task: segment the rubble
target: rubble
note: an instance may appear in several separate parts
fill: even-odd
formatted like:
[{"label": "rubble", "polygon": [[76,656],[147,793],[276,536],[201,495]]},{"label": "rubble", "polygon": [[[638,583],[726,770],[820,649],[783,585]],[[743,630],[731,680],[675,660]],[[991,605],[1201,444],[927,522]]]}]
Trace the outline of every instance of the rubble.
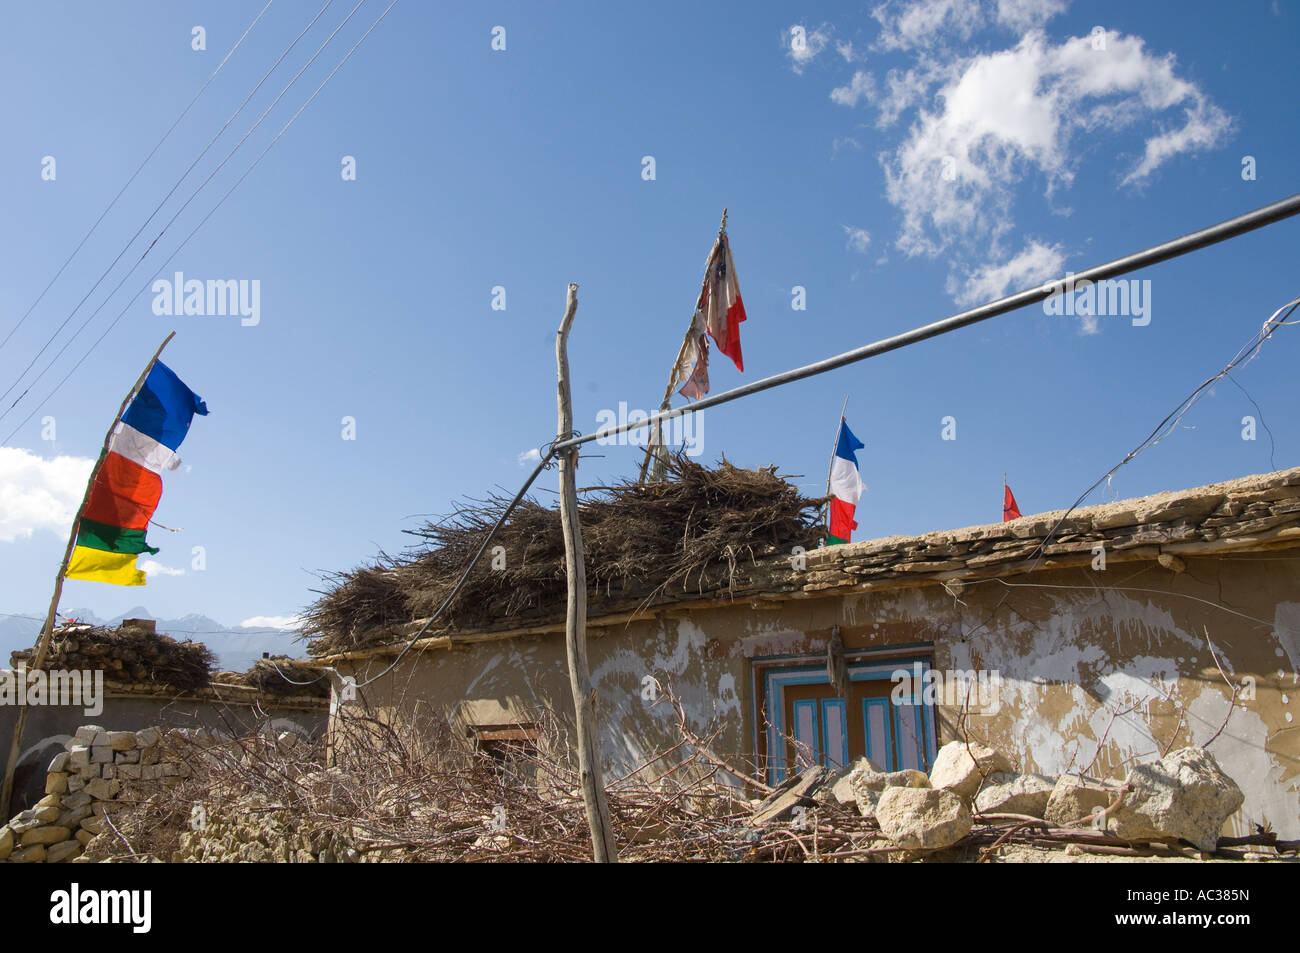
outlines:
[{"label": "rubble", "polygon": [[840,793],[846,787],[849,795],[848,803],[852,803],[863,817],[874,817],[880,797],[888,787],[930,788],[930,782],[924,772],[913,769],[891,772],[880,771],[869,759],[863,758],[841,781]]},{"label": "rubble", "polygon": [[1058,778],[1050,796],[1043,816],[1047,821],[1062,826],[1073,823],[1107,808],[1113,800],[1112,790],[1103,782],[1089,778],[1081,778],[1075,775],[1063,774]]},{"label": "rubble", "polygon": [[1015,770],[1002,753],[976,741],[953,741],[943,746],[939,751],[930,772],[929,779],[930,787],[948,789],[966,799],[973,798],[987,777],[997,773],[1010,773]]},{"label": "rubble", "polygon": [[1125,782],[1122,800],[1111,816],[1114,833],[1121,838],[1133,840],[1155,837],[1176,837],[1194,844],[1200,851],[1215,851],[1223,823],[1243,804],[1244,796],[1234,781],[1224,773],[1214,758],[1202,747],[1187,747],[1171,753],[1157,762],[1139,765],[1131,770]]},{"label": "rubble", "polygon": [[1041,818],[1045,816],[1050,796],[1055,786],[1055,779],[1044,775],[999,772],[989,775],[986,786],[976,796],[974,805],[978,813],[1012,813]]},{"label": "rubble", "polygon": [[882,792],[876,807],[875,816],[883,834],[899,847],[909,850],[934,850],[951,846],[963,838],[970,832],[973,822],[971,813],[964,800],[951,790],[943,789],[904,787],[889,787]]}]

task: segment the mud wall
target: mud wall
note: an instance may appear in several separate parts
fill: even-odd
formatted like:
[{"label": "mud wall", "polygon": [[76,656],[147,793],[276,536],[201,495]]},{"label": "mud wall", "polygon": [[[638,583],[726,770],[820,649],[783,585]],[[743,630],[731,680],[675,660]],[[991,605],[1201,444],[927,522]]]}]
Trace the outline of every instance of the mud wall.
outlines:
[{"label": "mud wall", "polygon": [[[1206,745],[1246,794],[1245,805],[1229,824],[1230,833],[1243,834],[1265,821],[1284,838],[1300,838],[1300,735],[1294,720],[1300,683],[1300,550],[1292,549],[1250,554],[1115,564],[1109,570],[1059,569],[944,588],[935,584],[779,602],[737,601],[723,607],[665,610],[652,619],[590,630],[589,653],[607,771],[622,775],[679,741],[675,713],[658,692],[661,685],[680,701],[694,732],[719,732],[713,748],[738,767],[753,772],[760,742],[755,723],[755,665],[777,660],[819,662],[837,626],[847,654],[909,649],[930,656],[939,674],[980,669],[996,675],[997,697],[962,719],[960,705],[940,694],[935,707],[938,745],[958,737],[961,730],[1005,752],[1019,770],[1050,774],[1085,770],[1094,775],[1122,777],[1128,766],[1185,745]],[[353,704],[369,707],[394,722],[411,724],[428,715],[466,721],[468,712],[491,711],[500,723],[527,721],[542,706],[572,716],[562,633],[464,645],[417,655],[359,693]],[[387,656],[337,665],[360,683],[390,664]]]}]

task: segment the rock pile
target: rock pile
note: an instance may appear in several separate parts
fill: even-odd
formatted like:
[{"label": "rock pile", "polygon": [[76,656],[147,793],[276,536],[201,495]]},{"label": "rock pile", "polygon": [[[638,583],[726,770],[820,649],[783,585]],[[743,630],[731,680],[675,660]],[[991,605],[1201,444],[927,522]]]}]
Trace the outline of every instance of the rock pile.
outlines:
[{"label": "rock pile", "polygon": [[163,732],[156,727],[135,731],[109,731],[95,724],[78,728],[65,750],[56,755],[48,767],[44,797],[33,807],[21,812],[0,829],[0,862],[23,863],[53,863],[77,861],[90,841],[110,829],[109,815],[120,806],[116,801],[125,783],[168,784],[190,774],[189,765],[177,760],[164,760]]},{"label": "rock pile", "polygon": [[966,837],[982,816],[1018,816],[1029,822],[1040,819],[1042,828],[1075,828],[1107,832],[1124,841],[1137,842],[1183,840],[1208,853],[1215,850],[1223,824],[1243,804],[1243,793],[1204,748],[1191,747],[1170,753],[1159,761],[1134,767],[1123,782],[1105,781],[1068,774],[1057,777],[1017,773],[1003,754],[977,742],[951,742],[940,749],[928,776],[916,770],[885,772],[865,758],[830,781],[831,797],[842,806],[855,807],[863,817],[874,817],[882,832],[893,844],[906,851],[931,851],[949,847]]},{"label": "rock pile", "polygon": [[[103,627],[84,624],[71,624],[55,629],[42,667],[47,670],[103,671],[106,679],[118,682],[168,686],[181,691],[188,691],[208,685],[215,657],[204,644],[188,640],[180,641],[156,633],[154,620],[127,619],[118,627]],[[12,665],[32,663],[35,649],[11,652]]]}]

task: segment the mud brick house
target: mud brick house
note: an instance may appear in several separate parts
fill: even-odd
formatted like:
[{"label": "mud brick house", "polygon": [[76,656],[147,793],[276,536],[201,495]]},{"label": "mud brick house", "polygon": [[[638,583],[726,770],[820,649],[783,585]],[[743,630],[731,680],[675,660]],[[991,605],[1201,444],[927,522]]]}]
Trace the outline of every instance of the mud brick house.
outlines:
[{"label": "mud brick house", "polygon": [[[1128,765],[1187,744],[1206,745],[1247,796],[1225,833],[1244,834],[1264,822],[1285,838],[1300,838],[1300,487],[1298,468],[1076,510],[1035,515],[1001,523],[737,561],[726,582],[701,592],[678,587],[625,607],[592,601],[587,638],[608,777],[625,774],[679,741],[676,716],[657,692],[670,689],[697,733],[719,731],[712,748],[736,767],[775,782],[807,760],[836,766],[866,754],[884,768],[927,767],[939,746],[966,733],[1004,751],[1020,771],[1123,777]],[[342,702],[409,726],[430,714],[450,719],[466,738],[486,746],[498,738],[527,739],[538,707],[571,713],[560,599],[542,620],[448,629],[423,639],[392,671]],[[318,651],[318,661],[361,683],[386,669],[419,623],[418,619],[352,651]]]}]

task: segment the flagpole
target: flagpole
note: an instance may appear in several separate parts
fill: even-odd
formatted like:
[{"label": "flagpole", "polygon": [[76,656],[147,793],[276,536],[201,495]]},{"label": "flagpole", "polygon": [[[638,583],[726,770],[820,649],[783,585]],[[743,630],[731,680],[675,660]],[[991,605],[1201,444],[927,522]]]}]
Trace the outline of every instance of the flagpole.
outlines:
[{"label": "flagpole", "polygon": [[828,499],[826,505],[826,523],[828,536],[830,531],[830,510],[831,482],[841,426],[845,421],[845,417],[849,395],[846,394],[842,408],[842,412],[836,427],[835,439],[832,445],[826,489],[826,495]]},{"label": "flagpole", "polygon": [[[677,371],[692,337],[695,328],[694,324],[695,310],[692,310],[691,323],[684,337],[677,356],[670,371],[668,383],[660,408],[661,412],[669,409],[674,386],[677,381]],[[644,483],[652,456],[656,445],[661,439],[662,434],[660,426],[656,424],[652,429],[646,445],[646,451],[639,471],[638,482]],[[709,266],[718,250],[726,229],[728,210],[723,208],[718,234],[708,256],[702,282],[702,290],[707,284],[710,272]]]},{"label": "flagpole", "polygon": [[[65,575],[74,547],[81,515],[89,499],[93,486],[108,453],[112,437],[128,406],[140,390],[163,350],[176,334],[172,330],[157,349],[121,405],[106,435],[98,458],[91,472],[83,497],[74,517],[68,540],[56,579],[54,591],[31,665],[33,671],[41,671],[49,648]],[[28,706],[20,700],[0,794],[0,821],[8,820],[14,778],[26,721]]]}]

